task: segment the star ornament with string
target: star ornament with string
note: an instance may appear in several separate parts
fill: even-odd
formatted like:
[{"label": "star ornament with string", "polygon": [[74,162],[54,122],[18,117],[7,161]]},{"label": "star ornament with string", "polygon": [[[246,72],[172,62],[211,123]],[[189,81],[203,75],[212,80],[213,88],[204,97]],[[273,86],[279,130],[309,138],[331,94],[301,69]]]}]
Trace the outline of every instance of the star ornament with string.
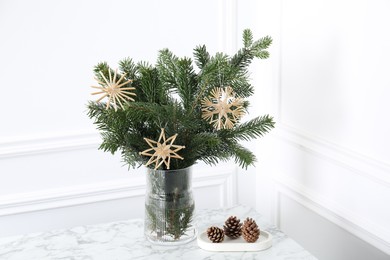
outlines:
[{"label": "star ornament with string", "polygon": [[164,163],[167,169],[170,169],[170,162],[171,158],[174,158],[183,160],[184,158],[177,154],[177,152],[186,147],[185,146],[175,145],[173,144],[178,134],[176,134],[166,139],[164,128],[161,128],[161,133],[157,141],[152,140],[147,138],[143,138],[148,144],[151,148],[150,148],[139,153],[140,155],[149,156],[151,157],[145,166],[155,163],[155,171]]},{"label": "star ornament with string", "polygon": [[94,78],[102,86],[92,86],[92,88],[100,89],[100,91],[92,93],[92,95],[103,94],[96,102],[100,102],[103,98],[108,97],[108,100],[106,108],[108,110],[111,104],[117,112],[118,103],[123,110],[124,108],[122,102],[127,102],[127,100],[135,101],[131,96],[136,96],[136,94],[131,91],[136,89],[133,87],[122,87],[125,85],[133,81],[131,80],[126,80],[123,82],[125,75],[124,73],[117,81],[117,70],[112,78],[111,70],[108,70],[109,80],[104,76],[102,72],[99,72],[105,82],[100,81],[98,78]]},{"label": "star ornament with string", "polygon": [[217,130],[224,129],[230,129],[234,127],[234,126],[245,113],[244,107],[243,106],[244,102],[242,98],[237,97],[232,88],[229,86],[224,88],[220,87],[214,88],[211,92],[209,97],[205,97],[202,101],[202,118],[209,121]]}]

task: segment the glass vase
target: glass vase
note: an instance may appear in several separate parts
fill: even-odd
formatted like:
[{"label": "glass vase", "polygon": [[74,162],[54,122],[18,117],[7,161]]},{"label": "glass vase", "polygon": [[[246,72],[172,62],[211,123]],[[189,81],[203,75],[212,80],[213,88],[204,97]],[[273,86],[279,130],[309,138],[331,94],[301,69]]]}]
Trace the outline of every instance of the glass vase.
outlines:
[{"label": "glass vase", "polygon": [[145,221],[144,230],[146,238],[153,243],[169,245],[183,244],[192,241],[196,236],[196,229],[194,225],[194,213],[195,205],[192,192],[192,167],[175,170],[154,170],[148,168],[146,178],[145,215]]}]

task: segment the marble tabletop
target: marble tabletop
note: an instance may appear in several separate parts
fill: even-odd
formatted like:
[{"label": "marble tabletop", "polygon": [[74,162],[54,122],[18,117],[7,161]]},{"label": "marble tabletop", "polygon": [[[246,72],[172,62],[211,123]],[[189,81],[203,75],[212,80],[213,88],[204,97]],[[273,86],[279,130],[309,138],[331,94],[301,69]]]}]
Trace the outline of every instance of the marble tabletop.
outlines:
[{"label": "marble tabletop", "polygon": [[249,217],[254,218],[261,229],[267,231],[273,235],[273,246],[267,250],[256,252],[210,252],[200,249],[195,240],[187,244],[178,246],[160,246],[151,244],[143,236],[143,220],[139,219],[129,220],[93,225],[80,226],[69,229],[55,230],[48,232],[29,234],[4,238],[0,238],[0,260],[44,260],[48,259],[79,260],[127,260],[131,259],[150,260],[172,260],[176,259],[197,260],[205,259],[210,260],[256,259],[271,260],[315,260],[316,258],[294,241],[268,222],[259,214],[248,206],[237,206],[232,208],[208,210],[199,210],[196,219],[198,230],[202,232],[212,225],[221,225],[229,215],[234,215],[242,219]]}]

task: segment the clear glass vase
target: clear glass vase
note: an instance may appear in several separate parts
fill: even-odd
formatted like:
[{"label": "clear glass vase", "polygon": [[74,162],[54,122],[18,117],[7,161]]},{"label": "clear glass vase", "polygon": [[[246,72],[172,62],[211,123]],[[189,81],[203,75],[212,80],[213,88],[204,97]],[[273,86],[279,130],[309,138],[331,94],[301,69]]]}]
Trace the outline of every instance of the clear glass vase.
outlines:
[{"label": "clear glass vase", "polygon": [[183,244],[192,241],[196,236],[196,229],[194,225],[194,213],[195,205],[192,192],[192,167],[175,170],[158,170],[148,169],[146,177],[147,181],[145,201],[145,224],[144,229],[146,238],[153,243],[170,245]]}]

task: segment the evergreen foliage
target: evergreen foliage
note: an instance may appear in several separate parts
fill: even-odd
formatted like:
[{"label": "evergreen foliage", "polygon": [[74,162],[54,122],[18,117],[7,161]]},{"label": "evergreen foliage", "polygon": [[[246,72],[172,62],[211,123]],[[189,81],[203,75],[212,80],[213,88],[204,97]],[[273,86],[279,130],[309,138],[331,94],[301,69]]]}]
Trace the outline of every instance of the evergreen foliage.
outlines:
[{"label": "evergreen foliage", "polygon": [[[178,152],[185,160],[172,159],[170,169],[179,169],[188,167],[200,160],[211,165],[233,158],[241,167],[245,168],[254,163],[256,159],[255,155],[239,143],[244,140],[248,141],[262,136],[274,127],[273,118],[268,115],[260,116],[247,122],[237,124],[231,129],[216,130],[213,125],[202,119],[201,100],[209,95],[211,90],[217,87],[231,86],[236,94],[242,98],[247,98],[254,93],[254,88],[249,81],[248,67],[255,58],[264,59],[270,57],[267,49],[273,41],[267,36],[254,41],[251,30],[247,29],[243,32],[243,47],[231,57],[223,53],[217,53],[212,57],[204,45],[198,46],[193,50],[194,60],[187,57],[182,58],[175,56],[169,49],[163,49],[159,53],[156,65],[152,65],[145,62],[136,63],[130,58],[125,58],[119,62],[119,71],[116,77],[120,78],[125,73],[125,78],[134,80],[123,87],[135,87],[135,102],[126,102],[123,109],[107,109],[104,103],[88,102],[88,116],[93,119],[102,137],[102,142],[99,149],[113,154],[119,150],[126,164],[133,167],[146,163],[150,159],[138,153],[150,148],[143,138],[157,140],[160,134],[161,128],[165,129],[167,137],[178,134],[175,143],[187,147]],[[107,63],[103,62],[96,65],[94,69],[95,76],[103,82],[100,72],[107,78],[109,70],[113,71]],[[245,100],[244,107],[248,108],[249,102]],[[159,169],[165,169],[163,164]]]}]

